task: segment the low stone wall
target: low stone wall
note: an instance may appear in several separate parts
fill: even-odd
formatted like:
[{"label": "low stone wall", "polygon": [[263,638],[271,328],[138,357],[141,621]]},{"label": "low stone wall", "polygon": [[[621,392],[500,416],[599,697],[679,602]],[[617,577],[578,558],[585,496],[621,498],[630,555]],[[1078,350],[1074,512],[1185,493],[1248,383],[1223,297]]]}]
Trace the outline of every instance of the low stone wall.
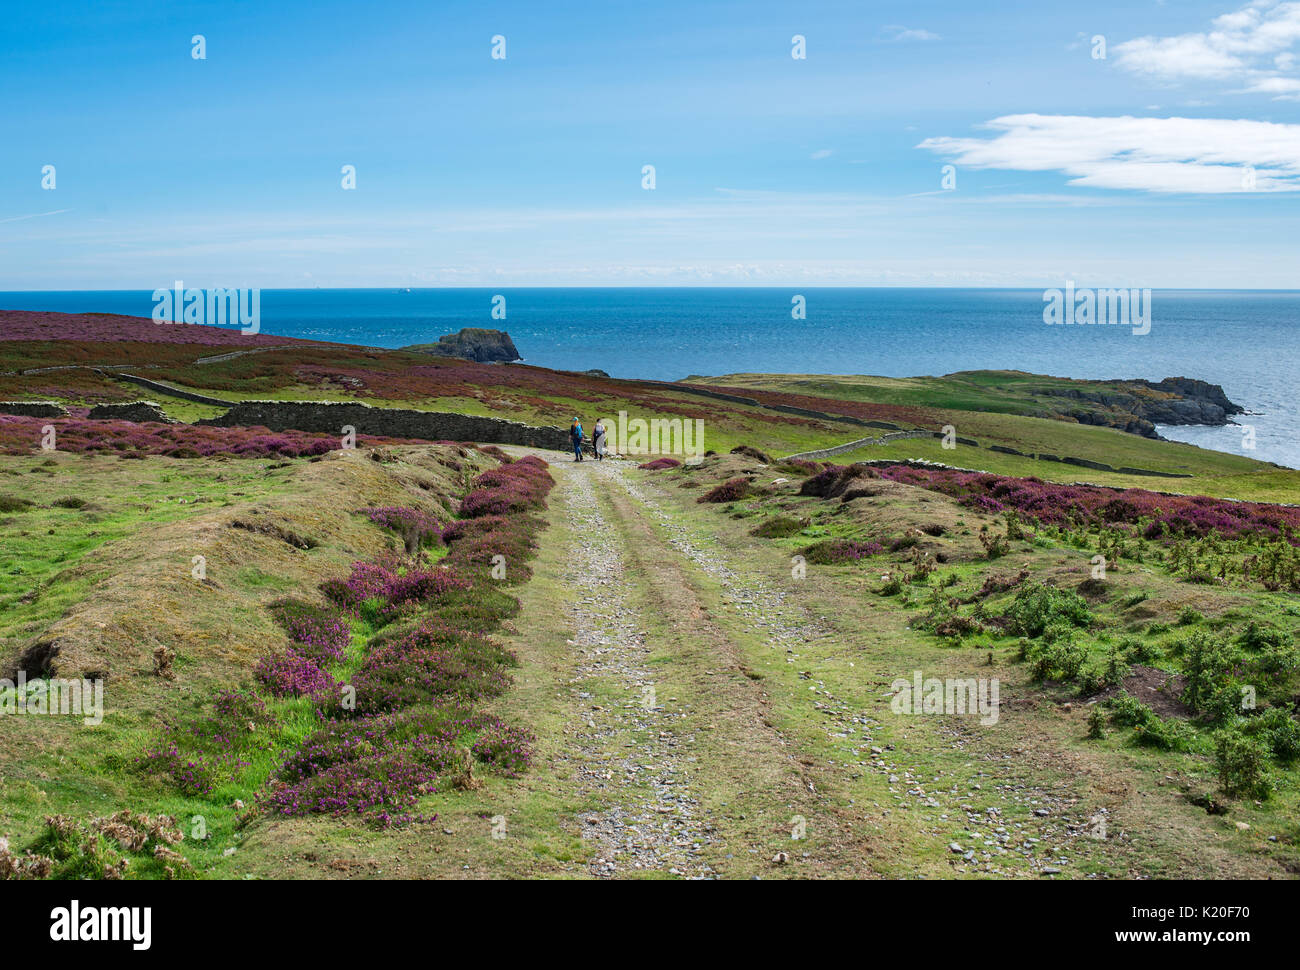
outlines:
[{"label": "low stone wall", "polygon": [[[1096,461],[1072,457],[1063,457],[1045,453],[1027,454],[1006,446],[992,445],[986,450],[1038,460],[1067,464],[1089,469],[1126,475],[1177,479],[1194,477],[1189,474],[1140,469],[1126,466],[1118,468]],[[914,431],[883,435],[877,438],[865,438],[827,449],[786,456],[784,460],[796,459],[821,460],[861,448],[887,444],[893,441],[911,438],[944,437],[941,432]],[[950,467],[922,461],[915,465],[909,460],[896,461],[887,459],[859,462],[865,464],[904,464],[914,467]],[[981,447],[974,439],[957,437],[956,441],[960,444],[971,447]]]},{"label": "low stone wall", "polygon": [[197,421],[199,425],[227,427],[238,426],[262,426],[278,431],[290,429],[342,435],[344,426],[351,426],[359,434],[438,441],[445,440],[517,445],[564,451],[572,451],[567,430],[556,427],[536,427],[502,419],[445,412],[431,412],[403,409],[376,408],[363,403],[331,402],[246,401],[233,405],[223,416]]},{"label": "low stone wall", "polygon": [[42,418],[66,417],[70,414],[63,406],[54,402],[0,402],[0,414],[18,416]]},{"label": "low stone wall", "polygon": [[862,448],[889,444],[894,441],[942,436],[941,434],[925,431],[908,431],[883,435],[878,437],[858,439],[835,447],[786,456],[785,460],[797,459],[808,460],[820,460]]},{"label": "low stone wall", "polygon": [[172,397],[220,407],[231,407],[235,402],[206,396],[156,381],[124,373],[106,371],[97,369],[97,373],[105,377],[134,384]]},{"label": "low stone wall", "polygon": [[865,427],[898,430],[900,426],[887,422],[865,420],[851,416],[834,414],[795,406],[764,403],[754,398],[706,389],[701,387],[671,382],[641,380],[637,383],[726,402],[737,403],[778,412]]},{"label": "low stone wall", "polygon": [[90,420],[122,420],[139,423],[153,422],[170,424],[176,422],[165,414],[159,404],[149,401],[101,404],[91,408],[87,416]]}]

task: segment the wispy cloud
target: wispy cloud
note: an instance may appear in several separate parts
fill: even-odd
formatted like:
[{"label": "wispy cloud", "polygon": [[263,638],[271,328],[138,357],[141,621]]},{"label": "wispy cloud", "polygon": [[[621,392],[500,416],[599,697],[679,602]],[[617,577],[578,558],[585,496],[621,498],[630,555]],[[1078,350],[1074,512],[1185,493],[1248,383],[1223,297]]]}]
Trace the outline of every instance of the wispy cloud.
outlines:
[{"label": "wispy cloud", "polygon": [[1070,185],[1169,193],[1198,193],[1283,192],[1300,190],[1300,126],[1248,120],[1063,116],[1027,114],[999,117],[984,125],[996,134],[988,138],[941,137],[926,139],[918,147],[946,156],[965,166],[1033,172],[1058,171],[1070,176]]},{"label": "wispy cloud", "polygon": [[1275,3],[1271,0],[1260,0],[1238,10],[1215,18],[1208,31],[1163,37],[1144,36],[1116,46],[1117,62],[1122,69],[1163,82],[1200,81],[1220,81],[1243,85],[1239,91],[1272,95],[1275,99],[1300,100],[1300,76],[1296,76],[1297,56],[1293,49],[1300,41],[1300,2]]},{"label": "wispy cloud", "polygon": [[820,149],[812,153],[809,158],[813,160],[821,160],[833,155],[833,150],[829,149]]},{"label": "wispy cloud", "polygon": [[896,42],[913,41],[931,41],[941,39],[939,35],[928,30],[919,28],[910,28],[900,25],[889,25],[883,28],[885,39]]},{"label": "wispy cloud", "polygon": [[60,209],[46,212],[29,214],[4,218],[0,218],[0,223],[6,223],[22,221],[60,214],[71,211],[68,209]]}]

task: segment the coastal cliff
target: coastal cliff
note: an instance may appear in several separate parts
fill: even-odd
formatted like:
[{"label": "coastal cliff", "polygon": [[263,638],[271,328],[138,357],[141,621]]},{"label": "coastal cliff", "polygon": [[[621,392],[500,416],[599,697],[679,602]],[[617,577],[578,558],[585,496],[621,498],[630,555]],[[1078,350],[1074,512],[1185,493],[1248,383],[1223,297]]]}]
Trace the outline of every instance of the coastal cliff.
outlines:
[{"label": "coastal cliff", "polygon": [[487,362],[511,362],[522,359],[508,333],[503,331],[480,328],[462,328],[457,334],[442,335],[436,343],[407,345],[403,350],[467,359],[482,363]]},{"label": "coastal cliff", "polygon": [[1244,409],[1229,400],[1220,385],[1183,377],[1169,377],[1157,383],[1138,379],[1112,382],[1109,387],[1092,385],[1043,387],[1039,392],[1051,396],[1088,402],[1102,407],[1069,409],[1065,414],[1081,423],[1111,427],[1153,438],[1158,437],[1154,425],[1226,425],[1232,415],[1244,413]]}]

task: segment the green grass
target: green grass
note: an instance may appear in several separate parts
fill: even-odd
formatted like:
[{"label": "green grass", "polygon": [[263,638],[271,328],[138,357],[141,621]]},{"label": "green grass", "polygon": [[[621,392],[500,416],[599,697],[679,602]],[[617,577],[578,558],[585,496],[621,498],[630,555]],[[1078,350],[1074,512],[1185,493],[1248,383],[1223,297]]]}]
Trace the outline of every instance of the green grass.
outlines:
[{"label": "green grass", "polygon": [[16,642],[39,632],[87,596],[103,572],[82,566],[90,555],[107,544],[139,533],[142,529],[198,515],[240,500],[249,501],[274,494],[290,474],[284,469],[268,469],[266,460],[235,460],[216,462],[154,458],[144,461],[122,461],[115,458],[61,455],[57,458],[6,458],[0,465],[0,493],[89,496],[82,508],[59,508],[50,501],[0,516],[0,641]]},{"label": "green grass", "polygon": [[[1035,683],[1017,657],[1017,638],[994,630],[955,642],[922,632],[916,621],[930,609],[928,588],[904,584],[902,595],[880,597],[881,573],[903,569],[907,556],[884,554],[854,565],[809,566],[805,582],[790,582],[789,557],[813,535],[864,538],[893,534],[899,522],[931,521],[944,500],[913,489],[911,497],[860,500],[851,515],[837,503],[782,494],[727,506],[699,506],[693,500],[698,491],[667,488],[676,518],[700,534],[717,535],[716,546],[796,595],[800,604],[835,631],[782,655],[738,622],[730,629],[747,662],[763,676],[776,723],[810,763],[827,766],[827,795],[857,806],[877,839],[874,860],[883,874],[952,876],[973,870],[945,850],[948,843],[972,844],[959,803],[1001,809],[1000,823],[1042,839],[1044,845],[1062,836],[1057,803],[1046,819],[1034,815],[1029,797],[1008,803],[997,786],[1038,793],[1072,809],[1071,820],[1084,821],[1099,808],[1108,808],[1111,831],[1123,827],[1123,840],[1072,839],[1064,878],[1093,873],[1122,878],[1138,873],[1160,877],[1282,874],[1297,865],[1295,814],[1300,807],[1300,774],[1295,767],[1272,766],[1276,790],[1267,801],[1229,800],[1227,816],[1208,816],[1197,800],[1218,793],[1209,728],[1192,727],[1193,745],[1183,752],[1138,745],[1132,730],[1112,725],[1101,742],[1087,739],[1087,705],[1071,684]],[[1298,629],[1293,596],[1256,589],[1188,585],[1152,559],[1110,572],[1104,597],[1090,604],[1094,622],[1075,632],[1090,664],[1101,664],[1122,634],[1143,638],[1159,651],[1150,665],[1178,671],[1175,644],[1199,627],[1233,633],[1252,618],[1279,629]],[[1009,555],[990,563],[974,541],[981,517],[960,509],[956,523],[933,547],[948,550],[949,561],[930,577],[952,597],[972,594],[989,574],[1012,574],[1026,563],[1032,576],[1072,587],[1089,575],[1091,545],[1070,540],[1014,541]],[[1006,715],[991,729],[966,729],[961,718],[893,716],[881,694],[895,676],[908,677],[915,668],[929,676],[1000,677]],[[874,747],[895,746],[881,758],[828,730],[828,706],[871,722]],[[784,539],[756,539],[749,533],[759,517],[735,518],[742,505],[762,514],[809,517],[810,528]],[[1017,852],[993,860],[1006,874],[1034,875]],[[986,598],[990,615],[1005,609],[1015,596],[1012,591]],[[1204,619],[1179,627],[1177,618],[1189,603],[1196,603]],[[930,808],[911,790],[935,794],[941,807]],[[676,472],[652,479],[670,485]],[[1163,633],[1146,633],[1157,620]]]}]

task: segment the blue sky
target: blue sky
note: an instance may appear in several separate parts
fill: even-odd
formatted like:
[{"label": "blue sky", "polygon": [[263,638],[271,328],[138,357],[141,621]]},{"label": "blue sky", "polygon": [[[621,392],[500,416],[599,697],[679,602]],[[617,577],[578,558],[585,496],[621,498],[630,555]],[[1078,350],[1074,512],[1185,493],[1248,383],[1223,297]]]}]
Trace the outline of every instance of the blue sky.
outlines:
[{"label": "blue sky", "polygon": [[[427,286],[473,284],[1063,285],[1297,287],[1300,262],[1300,3],[1113,2],[699,3],[154,3],[136,2],[9,4],[0,31],[0,289],[152,289],[182,279],[190,286]],[[342,165],[356,165],[357,189],[340,187]],[[806,37],[807,59],[791,58],[793,35]],[[642,165],[655,165],[656,188],[642,189]],[[490,57],[495,34],[506,37],[505,60]],[[207,59],[192,58],[193,35],[204,35]],[[945,164],[956,166],[956,189],[941,186]],[[55,189],[41,188],[44,165],[55,166]],[[1106,58],[1094,57],[1094,36],[1105,37]]]}]

